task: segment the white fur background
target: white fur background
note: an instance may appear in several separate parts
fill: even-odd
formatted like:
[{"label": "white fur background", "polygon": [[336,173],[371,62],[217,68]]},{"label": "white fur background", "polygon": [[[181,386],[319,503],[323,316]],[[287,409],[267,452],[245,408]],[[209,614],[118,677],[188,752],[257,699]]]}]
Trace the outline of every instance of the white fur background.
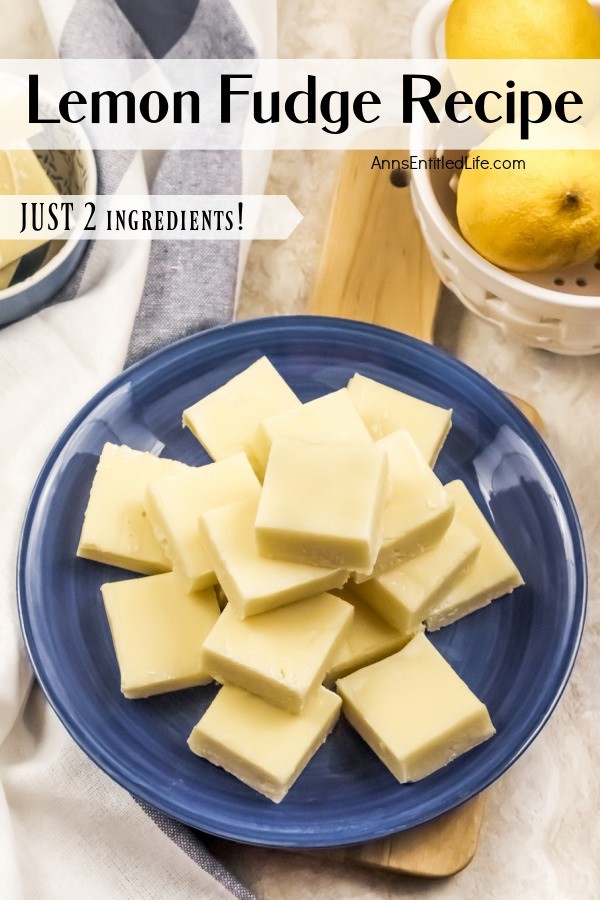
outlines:
[{"label": "white fur background", "polygon": [[[324,860],[212,841],[210,846],[247,884],[266,900],[339,900],[429,896],[467,900],[485,898],[600,898],[600,480],[598,475],[600,432],[600,358],[561,358],[509,344],[488,327],[464,312],[453,298],[445,294],[440,310],[437,340],[500,387],[524,397],[537,407],[547,424],[548,442],[572,490],[586,536],[590,581],[590,601],[586,631],[574,675],[550,723],[523,758],[490,790],[478,853],[469,868],[451,880],[430,882],[330,864]],[[337,155],[307,151],[275,154],[268,189],[269,193],[287,193],[306,217],[289,241],[255,243],[251,249],[240,297],[239,317],[303,312],[312,285],[335,180]],[[408,54],[408,34],[422,0],[279,0],[280,55],[314,57],[395,56]],[[0,40],[2,56],[43,56],[53,54],[35,0],[21,0],[4,10]]]}]

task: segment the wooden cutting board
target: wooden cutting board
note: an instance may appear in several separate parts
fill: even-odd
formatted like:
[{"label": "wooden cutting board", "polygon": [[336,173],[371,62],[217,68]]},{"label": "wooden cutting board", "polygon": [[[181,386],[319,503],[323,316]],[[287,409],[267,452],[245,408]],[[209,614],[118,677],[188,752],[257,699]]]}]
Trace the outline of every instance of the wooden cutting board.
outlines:
[{"label": "wooden cutting board", "polygon": [[[315,286],[308,305],[309,312],[370,322],[402,332],[432,343],[441,285],[420,232],[410,197],[409,180],[404,171],[371,169],[372,159],[408,159],[406,151],[372,151],[352,150],[344,154],[325,238]],[[521,398],[508,394],[513,403],[523,412],[540,433],[544,434],[544,423],[536,409]]]},{"label": "wooden cutting board", "polygon": [[412,875],[433,878],[446,877],[455,874],[469,864],[476,852],[485,804],[485,792],[459,807],[429,822],[389,837],[349,847],[332,850],[318,851],[318,855],[339,863],[347,863]]},{"label": "wooden cutting board", "polygon": [[373,157],[399,159],[398,152],[356,150],[344,153],[324,243],[314,291],[309,303],[309,312],[375,323],[431,342],[441,282],[432,265],[413,211],[407,179],[401,171],[388,172],[370,168]]},{"label": "wooden cutting board", "polygon": [[[439,279],[432,265],[413,210],[408,183],[402,170],[388,171],[370,168],[375,154],[381,159],[403,158],[398,151],[357,151],[344,154],[324,243],[315,288],[307,309],[314,314],[337,316],[374,323],[432,342],[440,288]],[[387,838],[352,847],[317,852],[326,858],[428,877],[445,877],[460,871],[471,861],[476,851],[485,802],[483,793],[455,809],[425,824]],[[514,401],[540,430],[542,421],[530,404],[513,397]]]}]

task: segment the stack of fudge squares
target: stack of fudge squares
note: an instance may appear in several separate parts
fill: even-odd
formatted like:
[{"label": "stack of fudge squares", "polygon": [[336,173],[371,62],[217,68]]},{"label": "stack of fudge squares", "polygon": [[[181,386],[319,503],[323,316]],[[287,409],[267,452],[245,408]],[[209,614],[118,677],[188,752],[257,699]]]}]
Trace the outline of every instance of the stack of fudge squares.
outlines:
[{"label": "stack of fudge squares", "polygon": [[276,802],[280,802],[336,723],[340,711],[401,783],[421,779],[494,734],[489,712],[425,636],[522,585],[521,575],[462,482],[443,485],[431,470],[451,425],[452,413],[356,373],[346,387],[303,404],[264,356],[227,383],[183,412],[183,421],[215,462],[196,467],[113,444],[105,444],[95,473],[77,555],[142,573],[146,577],[104,584],[102,592],[119,667],[123,695],[132,699],[218,681],[222,687],[189,736],[189,748]]}]

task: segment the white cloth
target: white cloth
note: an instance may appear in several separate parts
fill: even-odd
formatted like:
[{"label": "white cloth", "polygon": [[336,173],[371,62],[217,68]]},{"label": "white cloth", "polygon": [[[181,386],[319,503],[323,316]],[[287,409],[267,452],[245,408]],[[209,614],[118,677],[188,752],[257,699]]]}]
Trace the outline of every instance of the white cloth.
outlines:
[{"label": "white cloth", "polygon": [[[144,241],[98,243],[75,298],[48,308],[0,331],[0,871],[0,897],[15,900],[22,898],[92,898],[139,897],[145,900],[195,897],[224,898],[232,895],[162,832],[130,795],[99,770],[73,742],[32,681],[32,674],[21,637],[16,604],[15,577],[19,533],[35,478],[55,440],[78,409],[124,365],[135,315],[145,283],[150,244]],[[274,3],[235,2],[235,7],[253,36],[262,35],[262,50],[274,56]],[[56,38],[68,16],[71,0],[48,0],[47,7],[51,34]],[[140,157],[135,160],[119,190],[135,192],[146,181]],[[244,177],[244,189],[260,194],[266,172],[264,159]]]}]

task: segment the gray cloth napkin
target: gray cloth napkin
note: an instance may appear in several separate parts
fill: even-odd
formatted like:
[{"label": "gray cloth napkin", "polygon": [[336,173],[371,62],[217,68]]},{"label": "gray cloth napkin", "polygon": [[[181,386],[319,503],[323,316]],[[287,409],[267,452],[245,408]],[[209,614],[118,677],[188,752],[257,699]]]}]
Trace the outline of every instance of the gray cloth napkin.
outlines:
[{"label": "gray cloth napkin", "polygon": [[[65,24],[59,47],[60,57],[81,58],[250,58],[256,55],[249,37],[227,0],[77,0]],[[227,323],[233,317],[239,248],[237,241],[181,241],[152,242],[145,286],[132,331],[126,365],[175,340],[214,325]],[[241,193],[242,181],[241,154],[236,151],[169,150],[164,154],[150,188],[153,193],[185,194]],[[253,895],[209,853],[197,832],[176,822],[144,802],[138,801],[159,828],[236,897],[251,900]],[[134,153],[114,151],[97,152],[99,193],[115,193],[134,162]],[[99,246],[92,244],[81,266],[56,299],[67,300],[77,296],[87,270],[93,271]]]},{"label": "gray cloth napkin", "polygon": [[[61,58],[254,58],[255,49],[242,24],[227,0],[118,0],[77,0],[64,28],[59,47]],[[132,333],[126,364],[131,364],[153,351],[179,338],[231,320],[234,306],[239,248],[237,241],[182,241],[153,242],[144,292]],[[165,153],[150,188],[156,194],[197,194],[240,193],[242,188],[241,154],[237,151],[171,150]],[[100,193],[115,193],[133,163],[134,154],[117,151],[102,151],[97,154]],[[76,296],[87,268],[93,266],[98,247],[92,246],[76,274],[57,299],[66,300]]]}]

